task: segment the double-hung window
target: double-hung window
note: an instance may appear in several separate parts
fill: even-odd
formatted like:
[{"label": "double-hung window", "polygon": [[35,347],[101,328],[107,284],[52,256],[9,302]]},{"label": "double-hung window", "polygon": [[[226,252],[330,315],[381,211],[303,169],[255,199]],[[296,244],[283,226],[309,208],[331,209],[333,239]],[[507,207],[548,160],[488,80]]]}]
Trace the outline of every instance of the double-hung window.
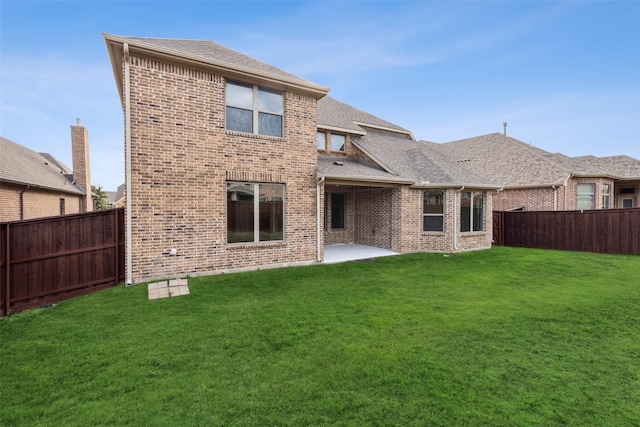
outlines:
[{"label": "double-hung window", "polygon": [[282,92],[265,88],[255,85],[232,82],[226,82],[226,129],[228,130],[270,136],[283,137],[283,123],[284,105]]},{"label": "double-hung window", "polygon": [[483,210],[484,198],[482,192],[462,192],[461,195],[460,222],[460,232],[483,231]]},{"label": "double-hung window", "polygon": [[440,232],[444,231],[444,191],[440,190],[435,191],[425,191],[423,197],[423,231],[428,232]]},{"label": "double-hung window", "polygon": [[594,209],[594,184],[591,183],[587,184],[577,184],[577,210],[589,210]]},{"label": "double-hung window", "polygon": [[279,241],[284,240],[284,184],[245,183],[239,182],[227,182],[227,243]]}]

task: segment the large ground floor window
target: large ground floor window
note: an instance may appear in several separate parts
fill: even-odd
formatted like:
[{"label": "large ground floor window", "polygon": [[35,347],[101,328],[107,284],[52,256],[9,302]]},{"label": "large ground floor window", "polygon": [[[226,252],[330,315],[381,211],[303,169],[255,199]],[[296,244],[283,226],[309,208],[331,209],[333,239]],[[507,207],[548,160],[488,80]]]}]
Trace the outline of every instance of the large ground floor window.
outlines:
[{"label": "large ground floor window", "polygon": [[460,232],[483,231],[484,216],[483,213],[484,197],[482,192],[461,192],[461,199],[460,222]]},{"label": "large ground floor window", "polygon": [[246,183],[238,182],[227,182],[227,243],[279,241],[284,240],[284,184],[276,184]]}]

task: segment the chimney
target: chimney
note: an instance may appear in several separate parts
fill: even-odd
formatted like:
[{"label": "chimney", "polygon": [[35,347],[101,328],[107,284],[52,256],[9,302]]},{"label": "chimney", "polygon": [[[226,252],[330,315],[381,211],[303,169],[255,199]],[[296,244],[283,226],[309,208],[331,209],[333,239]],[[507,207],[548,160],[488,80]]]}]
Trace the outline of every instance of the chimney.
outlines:
[{"label": "chimney", "polygon": [[87,212],[93,210],[93,202],[91,189],[89,156],[88,137],[88,131],[82,124],[81,119],[77,118],[75,126],[71,125],[72,160],[73,176],[75,184],[79,186],[85,191],[85,195],[80,202],[80,212]]},{"label": "chimney", "polygon": [[504,129],[504,133],[505,137],[507,134],[507,130],[506,132],[507,126],[507,122],[504,122],[503,125]]}]

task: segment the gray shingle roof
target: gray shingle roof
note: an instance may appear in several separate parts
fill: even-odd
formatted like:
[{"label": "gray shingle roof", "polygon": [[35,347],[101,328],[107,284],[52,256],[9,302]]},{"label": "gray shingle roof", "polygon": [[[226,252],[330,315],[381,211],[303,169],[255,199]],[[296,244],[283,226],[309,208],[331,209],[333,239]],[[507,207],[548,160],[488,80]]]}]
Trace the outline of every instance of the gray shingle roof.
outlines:
[{"label": "gray shingle roof", "polygon": [[40,154],[0,136],[0,181],[3,181],[65,192],[75,194],[84,194],[84,192],[76,186],[68,179],[71,170],[49,154]]},{"label": "gray shingle roof", "polygon": [[445,187],[464,186],[480,188],[500,188],[496,184],[466,169],[433,149],[431,143],[415,141],[409,135],[369,128],[365,128],[367,133],[365,136],[352,137],[352,142],[370,156],[401,177],[410,179],[418,184],[443,186]]},{"label": "gray shingle roof", "polygon": [[573,158],[557,153],[551,153],[500,133],[493,133],[471,138],[433,145],[434,149],[448,156],[466,168],[477,174],[492,180],[506,187],[528,186],[537,185],[543,186],[562,185],[571,174],[581,175],[612,176],[623,178],[640,177],[640,161],[626,156],[619,156],[600,158],[590,156]]},{"label": "gray shingle roof", "polygon": [[409,131],[399,126],[341,102],[333,98],[327,96],[317,101],[317,105],[318,127],[340,128],[353,131],[356,133],[363,133],[364,129],[356,123],[362,123],[374,126],[397,130],[397,131],[409,133]]},{"label": "gray shingle roof", "polygon": [[256,80],[265,81],[311,93],[319,97],[324,96],[329,89],[311,82],[295,75],[208,40],[195,40],[120,36],[103,33],[120,93],[122,99],[122,66],[123,44],[128,44],[131,51],[145,51],[191,62],[196,61],[202,66],[210,67],[226,77],[237,78],[245,77]]},{"label": "gray shingle roof", "polygon": [[358,178],[363,179],[398,182],[403,182],[407,183],[410,181],[388,172],[378,166],[362,162],[352,158],[323,155],[318,155],[318,171],[320,176],[336,179],[354,179]]}]

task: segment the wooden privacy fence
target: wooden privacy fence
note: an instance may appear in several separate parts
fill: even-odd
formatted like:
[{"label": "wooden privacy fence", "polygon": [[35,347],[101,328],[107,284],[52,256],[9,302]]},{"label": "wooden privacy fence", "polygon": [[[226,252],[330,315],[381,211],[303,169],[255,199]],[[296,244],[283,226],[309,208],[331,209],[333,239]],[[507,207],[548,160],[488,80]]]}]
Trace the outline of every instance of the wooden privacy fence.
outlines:
[{"label": "wooden privacy fence", "polygon": [[619,254],[631,254],[640,255],[640,207],[631,209],[620,209],[577,211],[498,211],[493,213],[493,236],[494,244],[508,246]]},{"label": "wooden privacy fence", "polygon": [[59,301],[116,285],[124,279],[124,209],[112,209],[64,216],[0,223],[0,301],[1,315]]}]

